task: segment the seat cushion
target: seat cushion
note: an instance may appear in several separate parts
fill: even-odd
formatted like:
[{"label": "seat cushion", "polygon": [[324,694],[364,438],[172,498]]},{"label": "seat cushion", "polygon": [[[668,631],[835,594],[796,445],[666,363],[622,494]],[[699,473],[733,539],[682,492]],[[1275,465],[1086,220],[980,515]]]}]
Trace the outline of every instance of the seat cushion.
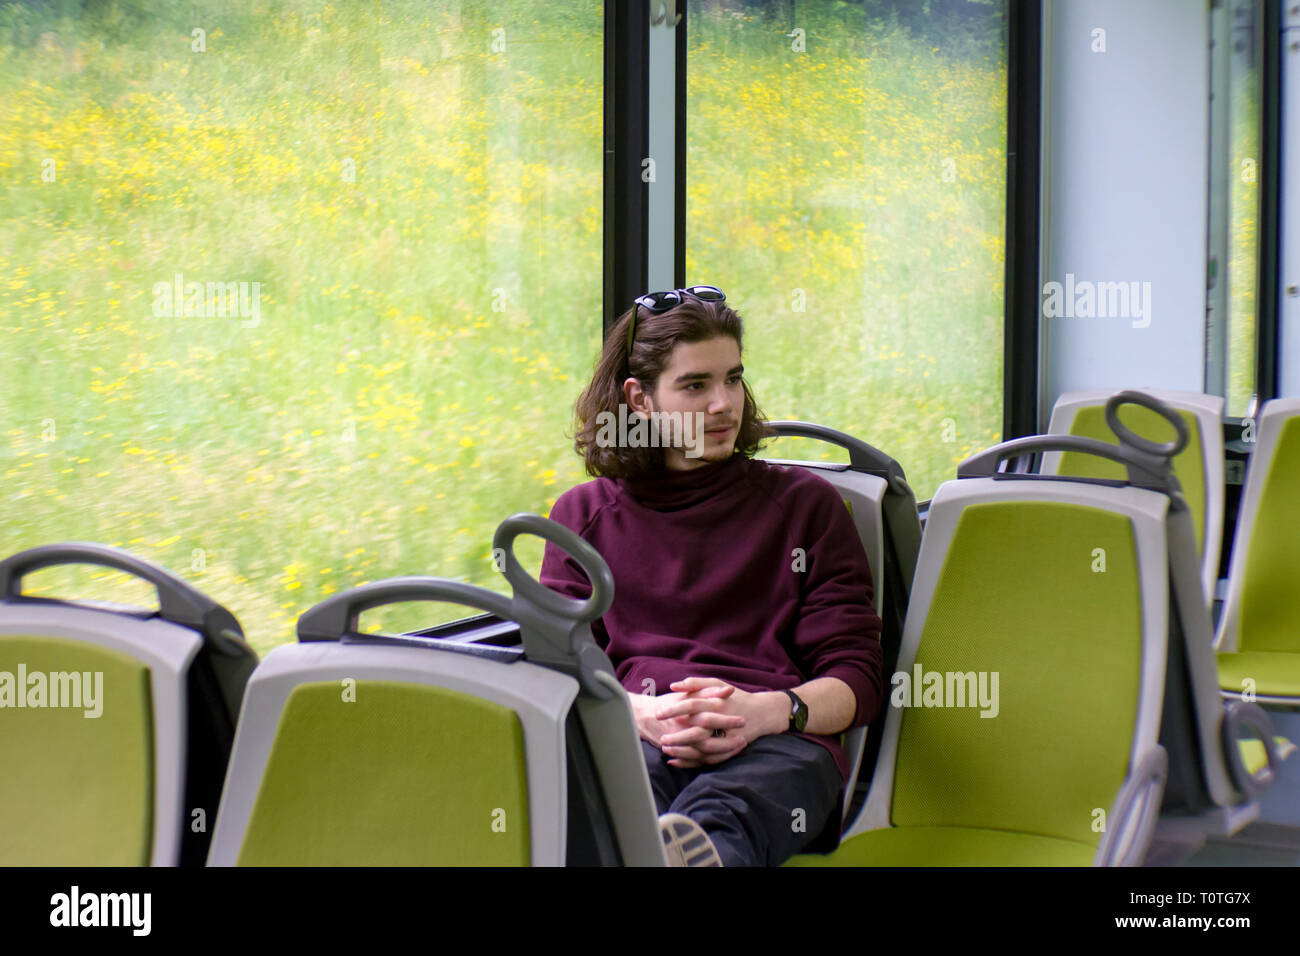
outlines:
[{"label": "seat cushion", "polygon": [[1253,694],[1261,696],[1280,696],[1300,698],[1300,653],[1254,652],[1218,653],[1218,665],[1220,688],[1239,695],[1248,686],[1244,683],[1247,679],[1253,681]]},{"label": "seat cushion", "polygon": [[997,830],[951,827],[921,827],[917,826],[869,831],[844,841],[836,851],[826,855],[804,854],[792,858],[786,866],[807,866],[890,867],[897,866],[1092,866],[1097,851],[1096,847],[1056,838]]}]

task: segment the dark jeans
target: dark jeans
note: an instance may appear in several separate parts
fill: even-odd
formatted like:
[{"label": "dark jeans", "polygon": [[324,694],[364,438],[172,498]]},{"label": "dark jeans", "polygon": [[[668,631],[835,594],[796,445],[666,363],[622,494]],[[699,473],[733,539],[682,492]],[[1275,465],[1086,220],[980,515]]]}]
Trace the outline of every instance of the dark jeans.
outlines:
[{"label": "dark jeans", "polygon": [[681,813],[698,823],[711,838],[725,866],[776,866],[803,850],[831,850],[838,842],[843,780],[832,756],[824,747],[808,740],[786,734],[764,736],[752,742],[738,755],[720,764],[688,770],[667,765],[667,756],[646,741],[641,741],[658,813]]}]

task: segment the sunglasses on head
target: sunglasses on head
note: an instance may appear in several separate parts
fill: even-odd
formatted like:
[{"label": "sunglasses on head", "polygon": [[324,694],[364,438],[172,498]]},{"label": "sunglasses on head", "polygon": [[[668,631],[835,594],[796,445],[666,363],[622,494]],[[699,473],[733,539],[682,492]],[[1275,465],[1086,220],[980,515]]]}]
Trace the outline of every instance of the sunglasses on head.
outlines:
[{"label": "sunglasses on head", "polygon": [[684,297],[688,296],[705,302],[718,303],[725,302],[725,294],[717,287],[705,285],[698,285],[682,289],[649,293],[634,300],[633,312],[627,335],[626,351],[629,358],[635,335],[638,309],[643,309],[652,314],[660,314],[680,305]]}]

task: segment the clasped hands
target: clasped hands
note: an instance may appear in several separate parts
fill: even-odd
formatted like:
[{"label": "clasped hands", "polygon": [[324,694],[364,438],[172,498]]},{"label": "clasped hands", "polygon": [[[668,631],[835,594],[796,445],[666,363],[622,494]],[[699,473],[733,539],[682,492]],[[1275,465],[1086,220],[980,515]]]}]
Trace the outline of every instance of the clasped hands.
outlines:
[{"label": "clasped hands", "polygon": [[754,739],[786,729],[781,713],[788,713],[788,698],[777,691],[777,701],[771,692],[759,693],[746,692],[715,678],[691,677],[670,685],[671,693],[660,696],[630,695],[639,734],[669,757],[668,765],[686,769],[721,763],[736,755]]}]

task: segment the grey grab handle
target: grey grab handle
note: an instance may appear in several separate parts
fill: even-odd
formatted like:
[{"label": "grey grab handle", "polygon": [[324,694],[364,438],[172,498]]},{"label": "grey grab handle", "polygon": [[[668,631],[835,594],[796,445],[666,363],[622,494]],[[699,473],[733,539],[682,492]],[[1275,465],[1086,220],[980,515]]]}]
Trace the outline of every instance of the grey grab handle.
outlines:
[{"label": "grey grab handle", "polygon": [[65,565],[92,564],[126,572],[153,585],[157,592],[160,618],[198,631],[217,649],[226,654],[241,655],[246,652],[242,629],[232,613],[170,571],[118,548],[90,542],[66,542],[27,549],[0,561],[0,600],[22,599],[22,581],[24,577],[46,568]]},{"label": "grey grab handle", "polygon": [[785,420],[765,423],[770,437],[803,437],[823,441],[846,449],[850,456],[850,467],[857,470],[871,472],[887,479],[898,478],[906,480],[902,469],[897,461],[883,452],[852,436],[826,426],[800,421]]},{"label": "grey grab handle", "polygon": [[1132,449],[1108,444],[1095,439],[1063,435],[1045,435],[1024,437],[1001,443],[969,457],[958,465],[957,478],[997,477],[1039,478],[1044,476],[1018,473],[999,473],[997,468],[1001,461],[1037,452],[1058,451],[1071,451],[1095,455],[1115,461],[1127,467],[1130,481],[1140,484],[1164,486],[1166,481],[1161,464],[1164,460]]},{"label": "grey grab handle", "polygon": [[[608,611],[614,597],[614,579],[608,566],[596,549],[567,527],[538,515],[519,513],[509,517],[499,525],[493,539],[494,554],[503,553],[505,558],[504,575],[514,590],[514,617],[520,624],[526,658],[576,677],[587,696],[605,700],[622,693],[611,662],[592,637],[590,623]],[[525,571],[514,556],[513,542],[521,534],[532,534],[558,546],[576,560],[592,584],[592,593],[585,601],[568,598],[545,587]]]},{"label": "grey grab handle", "polygon": [[[528,603],[566,621],[587,623],[601,616],[612,603],[614,590],[612,571],[592,546],[564,526],[537,515],[522,513],[507,518],[498,528],[493,538],[494,553],[501,552],[505,558],[503,573],[517,595],[513,599],[477,585],[430,576],[405,576],[353,587],[314,606],[300,617],[298,627],[299,641],[335,641],[357,630],[357,619],[362,612],[386,605],[415,601],[437,601],[471,606],[525,624]],[[556,544],[575,558],[593,583],[593,594],[585,600],[570,599],[542,585],[521,566],[513,553],[513,541],[522,533],[534,534]],[[526,600],[522,607],[518,595]]]},{"label": "grey grab handle", "polygon": [[[1190,440],[1190,434],[1185,421],[1170,407],[1153,396],[1137,390],[1125,390],[1111,397],[1105,407],[1105,416],[1108,425],[1119,439],[1121,443],[1152,455],[1171,458],[1182,452]],[[1155,412],[1172,424],[1176,433],[1175,439],[1169,442],[1157,443],[1136,434],[1118,419],[1118,408],[1125,404],[1136,404]]]},{"label": "grey grab handle", "polygon": [[415,601],[437,601],[466,605],[490,612],[507,619],[513,619],[512,601],[507,597],[472,584],[429,576],[405,576],[353,587],[318,604],[302,614],[298,622],[298,641],[303,642],[337,641],[350,634],[357,633],[358,616],[364,611],[387,605]]},{"label": "grey grab handle", "polygon": [[[1276,768],[1281,764],[1273,737],[1274,730],[1271,718],[1258,704],[1237,700],[1230,700],[1226,703],[1222,733],[1222,739],[1230,774],[1241,792],[1251,798],[1257,797],[1270,788],[1276,780]],[[1266,757],[1266,765],[1253,775],[1248,772],[1241,757],[1238,741],[1244,739],[1242,732],[1244,727],[1254,727],[1260,734]]]},{"label": "grey grab handle", "polygon": [[[494,554],[503,551],[505,559],[504,575],[516,594],[522,594],[533,603],[561,617],[587,623],[601,617],[611,606],[614,596],[614,579],[607,564],[596,549],[566,526],[535,514],[518,513],[509,517],[498,526],[493,539]],[[555,544],[576,560],[593,585],[592,594],[585,600],[570,599],[546,587],[524,570],[515,557],[513,549],[514,541],[521,534],[531,534]]]},{"label": "grey grab handle", "polygon": [[[1132,390],[1118,393],[1109,399],[1105,408],[1107,422],[1119,439],[1120,445],[1113,445],[1094,439],[1064,435],[1029,436],[1004,442],[971,456],[958,466],[958,478],[990,477],[1040,479],[1046,477],[1032,474],[1006,474],[998,472],[998,465],[1004,460],[1036,452],[1056,451],[1085,453],[1109,459],[1126,466],[1130,483],[1158,488],[1167,491],[1180,491],[1171,469],[1170,460],[1186,446],[1190,436],[1184,421],[1166,405],[1150,395]],[[1174,425],[1178,437],[1172,442],[1156,443],[1135,434],[1118,420],[1117,409],[1127,403],[1137,404],[1155,411]]]},{"label": "grey grab handle", "polygon": [[[615,591],[612,572],[596,550],[568,528],[538,515],[522,513],[509,517],[498,526],[493,539],[494,552],[505,555],[503,573],[515,592],[511,598],[475,585],[436,577],[412,576],[390,579],[352,588],[309,609],[298,619],[299,642],[336,641],[356,632],[358,616],[364,611],[389,604],[423,600],[448,602],[475,607],[519,624],[526,659],[574,675],[588,694],[604,700],[614,693],[596,674],[600,672],[613,673],[612,665],[591,636],[590,624],[611,606]],[[576,559],[593,584],[592,594],[585,600],[570,599],[542,585],[522,568],[512,551],[515,538],[524,533],[536,535],[557,545]]]}]

